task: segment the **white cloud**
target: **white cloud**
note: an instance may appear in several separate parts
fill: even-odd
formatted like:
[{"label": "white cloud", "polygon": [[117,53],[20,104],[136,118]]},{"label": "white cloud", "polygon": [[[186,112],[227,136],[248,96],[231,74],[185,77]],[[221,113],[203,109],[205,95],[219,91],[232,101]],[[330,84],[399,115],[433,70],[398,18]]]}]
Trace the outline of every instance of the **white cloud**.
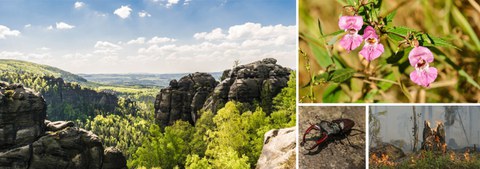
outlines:
[{"label": "white cloud", "polygon": [[84,2],[80,2],[78,1],[74,3],[74,8],[78,9],[83,7],[85,4]]},{"label": "white cloud", "polygon": [[221,71],[230,68],[234,61],[237,60],[244,64],[270,57],[277,59],[279,64],[285,66],[292,68],[296,66],[296,50],[297,30],[295,25],[263,25],[256,23],[245,23],[228,27],[216,28],[209,30],[203,30],[198,33],[190,35],[190,39],[180,40],[159,35],[152,37],[137,37],[130,39],[120,39],[122,43],[115,41],[97,41],[91,45],[91,48],[83,49],[70,53],[66,53],[53,47],[49,50],[43,50],[37,48],[43,46],[36,46],[30,50],[26,49],[26,51],[34,51],[35,53],[21,51],[15,52],[0,51],[0,58],[15,58],[25,60],[25,58],[55,66],[74,72],[89,73],[126,73],[131,72],[167,73],[190,72],[198,71],[205,72]]},{"label": "white cloud", "polygon": [[144,17],[152,17],[150,16],[152,15],[147,12],[143,10],[140,12],[138,12],[138,16],[143,18]]},{"label": "white cloud", "polygon": [[16,30],[12,30],[6,26],[2,25],[0,25],[0,39],[6,39],[6,36],[18,36],[20,35],[20,31]]},{"label": "white cloud", "polygon": [[127,5],[128,6],[122,6],[114,11],[114,14],[118,15],[120,18],[124,19],[128,17],[129,17],[129,16],[131,13],[132,9]]},{"label": "white cloud", "polygon": [[186,65],[196,65],[195,70],[189,67],[177,67],[173,69],[179,72],[192,71],[219,71],[219,68],[229,68],[224,65],[231,63],[238,59],[243,63],[247,63],[269,57],[276,58],[280,64],[290,67],[295,67],[296,30],[296,26],[272,25],[268,25],[264,26],[257,23],[244,23],[246,24],[232,26],[225,31],[220,28],[216,28],[208,32],[195,33],[192,37],[198,40],[188,44],[151,44],[138,48],[136,59],[153,62],[169,62],[170,64],[183,65],[189,63]]},{"label": "white cloud", "polygon": [[194,34],[194,38],[198,40],[202,39],[209,40],[215,40],[224,39],[226,36],[221,28],[217,28],[208,33],[206,32],[196,33]]},{"label": "white cloud", "polygon": [[94,46],[94,53],[109,55],[113,55],[117,54],[118,51],[122,49],[122,47],[113,43],[112,43],[105,41],[97,41],[95,45]]},{"label": "white cloud", "polygon": [[75,26],[67,24],[68,23],[62,22],[57,22],[56,25],[56,29],[63,30],[69,29],[73,29]]},{"label": "white cloud", "polygon": [[0,58],[3,59],[14,59],[25,60],[29,61],[36,60],[36,61],[45,59],[49,58],[53,58],[52,57],[49,53],[25,53],[17,51],[4,51],[0,52]]},{"label": "white cloud", "polygon": [[147,42],[150,44],[156,44],[170,42],[174,42],[177,40],[175,39],[164,37],[158,37],[156,36],[152,38]]},{"label": "white cloud", "polygon": [[28,24],[24,25],[24,28],[28,28],[32,26],[31,24]]},{"label": "white cloud", "polygon": [[47,27],[47,30],[53,30],[53,26],[51,25]]},{"label": "white cloud", "polygon": [[12,51],[3,51],[1,52],[0,53],[0,58],[5,59],[19,59],[19,58],[24,56],[24,53],[16,51],[10,52]]},{"label": "white cloud", "polygon": [[183,4],[184,5],[189,5],[191,1],[192,0],[185,0]]},{"label": "white cloud", "polygon": [[134,39],[127,42],[127,44],[144,44],[146,39],[144,38],[146,37],[139,37],[136,39]]},{"label": "white cloud", "polygon": [[169,8],[173,6],[174,5],[179,3],[179,0],[167,0],[167,2],[166,7]]}]

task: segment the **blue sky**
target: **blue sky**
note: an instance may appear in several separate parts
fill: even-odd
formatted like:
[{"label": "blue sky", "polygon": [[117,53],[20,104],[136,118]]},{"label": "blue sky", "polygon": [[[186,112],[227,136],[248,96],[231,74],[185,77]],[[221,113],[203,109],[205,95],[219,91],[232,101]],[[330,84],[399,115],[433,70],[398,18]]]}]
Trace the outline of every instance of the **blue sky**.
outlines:
[{"label": "blue sky", "polygon": [[236,59],[246,63],[266,57],[274,57],[283,65],[294,68],[296,57],[296,0],[145,0],[141,1],[111,0],[72,1],[64,0],[41,1],[31,0],[0,1],[0,58],[19,59],[55,66],[76,73],[169,73],[203,71],[220,71],[230,67]]}]

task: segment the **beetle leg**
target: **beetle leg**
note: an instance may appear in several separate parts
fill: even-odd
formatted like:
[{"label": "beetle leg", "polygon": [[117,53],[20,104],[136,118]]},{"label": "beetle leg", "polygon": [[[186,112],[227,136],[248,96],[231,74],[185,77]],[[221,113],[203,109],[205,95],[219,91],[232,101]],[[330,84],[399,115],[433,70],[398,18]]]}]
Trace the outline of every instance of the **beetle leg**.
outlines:
[{"label": "beetle leg", "polygon": [[305,131],[305,132],[303,136],[303,139],[302,144],[306,143],[305,142],[305,138],[308,133],[311,133],[309,132],[313,129],[320,130],[320,129],[317,125],[313,124]]},{"label": "beetle leg", "polygon": [[317,147],[322,143],[328,138],[328,134],[324,132],[323,131],[322,136],[319,140],[317,140],[315,145],[314,146],[309,148],[304,148],[307,150],[311,150]]}]

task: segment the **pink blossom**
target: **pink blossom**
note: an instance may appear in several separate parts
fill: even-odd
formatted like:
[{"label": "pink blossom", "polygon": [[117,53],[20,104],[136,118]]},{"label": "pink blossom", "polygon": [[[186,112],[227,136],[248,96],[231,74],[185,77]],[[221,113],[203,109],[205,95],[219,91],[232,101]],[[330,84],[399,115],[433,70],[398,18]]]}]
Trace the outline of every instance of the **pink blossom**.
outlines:
[{"label": "pink blossom", "polygon": [[428,48],[420,46],[413,48],[408,57],[411,65],[415,67],[415,71],[411,72],[410,75],[410,79],[417,84],[422,86],[427,87],[437,78],[438,73],[437,69],[433,67],[429,67],[429,63],[433,62],[434,58],[432,53]]},{"label": "pink blossom", "polygon": [[363,18],[360,16],[342,16],[341,18],[340,16],[339,24],[338,22],[340,28],[346,30],[344,31],[348,33],[344,36],[343,36],[339,43],[344,48],[349,52],[360,46],[361,43],[363,39],[359,34],[358,36],[358,31],[362,28],[363,22]]},{"label": "pink blossom", "polygon": [[363,24],[363,18],[360,16],[342,16],[341,18],[340,16],[339,23],[338,22],[340,29],[349,30],[349,29],[353,29],[357,31],[361,29]]},{"label": "pink blossom", "polygon": [[365,44],[363,48],[359,53],[361,55],[368,61],[371,61],[377,58],[384,52],[384,48],[382,44],[377,42],[379,42],[378,36],[375,31],[371,26],[369,26],[364,30],[364,33],[363,37],[365,40]]}]

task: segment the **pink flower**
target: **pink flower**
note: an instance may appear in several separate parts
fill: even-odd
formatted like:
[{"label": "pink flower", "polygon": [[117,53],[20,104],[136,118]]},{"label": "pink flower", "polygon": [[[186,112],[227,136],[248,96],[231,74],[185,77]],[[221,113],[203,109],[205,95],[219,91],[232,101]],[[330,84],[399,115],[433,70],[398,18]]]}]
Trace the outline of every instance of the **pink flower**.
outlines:
[{"label": "pink flower", "polygon": [[433,62],[434,58],[432,53],[428,48],[420,46],[413,48],[408,57],[411,65],[415,67],[415,71],[411,72],[410,75],[410,79],[417,84],[422,86],[427,87],[437,78],[438,73],[437,69],[433,67],[429,67],[429,63]]},{"label": "pink flower", "polygon": [[365,40],[365,44],[363,48],[359,53],[360,54],[364,57],[365,57],[366,60],[371,61],[377,58],[384,52],[384,48],[382,44],[378,43],[379,41],[378,36],[375,31],[371,26],[369,26],[364,30],[364,34],[363,37]]},{"label": "pink flower", "polygon": [[361,43],[363,39],[359,34],[358,36],[358,31],[362,28],[363,22],[363,18],[360,16],[342,16],[341,18],[340,16],[339,24],[338,22],[340,28],[346,30],[344,31],[348,33],[340,40],[339,44],[349,52],[360,46]]}]

